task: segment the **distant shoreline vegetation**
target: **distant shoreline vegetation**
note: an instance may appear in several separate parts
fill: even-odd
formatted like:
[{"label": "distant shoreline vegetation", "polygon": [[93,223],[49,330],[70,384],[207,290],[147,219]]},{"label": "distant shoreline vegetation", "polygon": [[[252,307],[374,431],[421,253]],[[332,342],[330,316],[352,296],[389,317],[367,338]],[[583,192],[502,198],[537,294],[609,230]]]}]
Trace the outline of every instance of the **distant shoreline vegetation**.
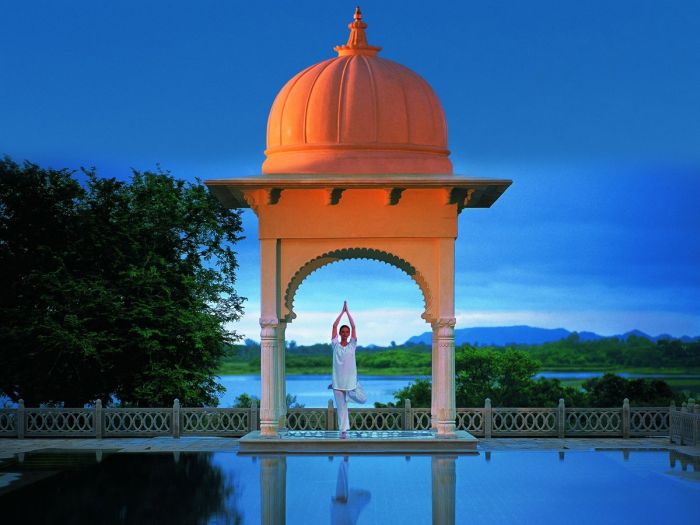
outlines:
[{"label": "distant shoreline vegetation", "polygon": [[[456,346],[456,353],[471,347],[500,353],[510,350],[525,352],[537,362],[540,370],[555,371],[621,371],[643,373],[667,373],[671,374],[700,373],[700,341],[687,342],[676,339],[663,339],[655,342],[643,337],[631,336],[624,340],[613,338],[581,341],[575,333],[559,341],[538,344],[521,344],[476,346],[465,344]],[[424,344],[393,344],[387,347],[375,346],[365,347],[359,346],[357,352],[357,365],[361,373],[373,372],[383,375],[425,375],[431,373],[431,346]],[[293,340],[287,343],[286,366],[287,373],[307,374],[326,373],[331,365],[331,346],[327,342],[310,345],[297,345]],[[218,368],[220,374],[246,374],[260,372],[260,344],[248,339],[244,345],[228,345]]]},{"label": "distant shoreline vegetation", "polygon": [[[516,355],[527,361],[535,373],[542,371],[560,372],[575,371],[591,371],[607,373],[634,373],[671,376],[662,378],[675,392],[700,392],[700,378],[672,377],[700,374],[700,341],[660,340],[655,342],[643,337],[633,335],[624,340],[613,338],[581,341],[575,333],[559,341],[529,345],[485,346],[477,347],[466,344],[456,347],[457,368],[461,367],[458,361],[476,356],[485,361],[493,361],[507,353]],[[385,347],[358,347],[357,356],[358,373],[368,375],[400,375],[431,376],[431,347],[424,344],[404,344]],[[331,368],[331,344],[297,345],[294,341],[290,341],[287,348],[285,368],[286,374],[326,374]],[[217,371],[218,375],[235,375],[256,374],[260,372],[260,345],[252,340],[247,340],[245,345],[228,345]],[[573,379],[559,381],[564,386],[580,389],[584,385],[585,379]]]}]

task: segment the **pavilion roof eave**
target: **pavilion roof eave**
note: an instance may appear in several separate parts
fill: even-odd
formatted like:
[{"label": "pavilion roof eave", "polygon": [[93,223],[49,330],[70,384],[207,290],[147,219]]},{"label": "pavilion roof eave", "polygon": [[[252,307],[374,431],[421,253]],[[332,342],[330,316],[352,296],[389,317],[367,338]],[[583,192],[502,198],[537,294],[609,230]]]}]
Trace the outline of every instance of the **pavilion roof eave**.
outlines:
[{"label": "pavilion roof eave", "polygon": [[226,208],[246,208],[250,207],[243,195],[245,191],[265,190],[272,192],[279,192],[290,189],[326,189],[330,190],[373,189],[399,190],[414,189],[442,189],[454,194],[455,201],[462,201],[467,208],[489,208],[513,182],[507,179],[490,179],[453,175],[398,174],[384,175],[348,175],[287,174],[283,175],[266,175],[238,178],[205,180],[205,184]]}]

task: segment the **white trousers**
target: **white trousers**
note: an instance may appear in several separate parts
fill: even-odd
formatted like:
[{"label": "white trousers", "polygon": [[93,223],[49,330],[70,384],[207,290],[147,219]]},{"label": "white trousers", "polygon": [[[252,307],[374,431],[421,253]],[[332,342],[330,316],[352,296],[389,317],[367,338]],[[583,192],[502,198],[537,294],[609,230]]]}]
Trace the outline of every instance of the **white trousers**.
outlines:
[{"label": "white trousers", "polygon": [[366,396],[359,383],[354,390],[333,390],[336,404],[338,429],[342,432],[346,432],[349,428],[348,399],[353,402],[360,404],[364,404],[366,401]]}]

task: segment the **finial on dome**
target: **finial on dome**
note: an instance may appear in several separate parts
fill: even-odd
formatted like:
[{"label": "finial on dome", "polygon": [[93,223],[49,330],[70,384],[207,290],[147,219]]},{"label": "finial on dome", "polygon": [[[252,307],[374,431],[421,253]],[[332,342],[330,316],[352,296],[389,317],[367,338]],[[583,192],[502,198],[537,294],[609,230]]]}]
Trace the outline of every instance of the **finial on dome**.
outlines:
[{"label": "finial on dome", "polygon": [[354,21],[348,25],[350,32],[347,44],[334,47],[339,56],[352,55],[364,55],[375,56],[382,47],[369,46],[365,32],[367,24],[362,21],[362,14],[359,6],[357,6],[354,15]]},{"label": "finial on dome", "polygon": [[[362,15],[359,4],[355,9],[354,17],[355,23],[361,22],[362,18]],[[352,24],[351,23],[348,27],[352,29]],[[366,24],[365,23],[364,28],[366,28]]]}]

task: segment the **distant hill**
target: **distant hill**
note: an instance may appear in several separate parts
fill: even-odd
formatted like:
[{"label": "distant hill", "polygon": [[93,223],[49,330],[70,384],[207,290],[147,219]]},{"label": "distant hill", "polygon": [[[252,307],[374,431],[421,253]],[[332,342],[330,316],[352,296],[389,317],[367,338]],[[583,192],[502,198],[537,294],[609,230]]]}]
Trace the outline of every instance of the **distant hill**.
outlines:
[{"label": "distant hill", "polygon": [[[578,332],[572,332],[563,328],[549,329],[520,325],[522,326],[461,328],[455,330],[455,345],[469,344],[480,345],[505,346],[511,344],[530,344],[534,345],[562,340],[576,333],[581,341],[586,341],[602,339],[607,337],[588,331]],[[637,330],[633,330],[613,337],[624,340],[631,336],[637,336],[646,338],[655,342],[661,339],[675,339],[669,335],[664,334],[654,337]],[[409,338],[405,344],[421,344],[430,345],[432,340],[432,332],[426,332],[420,335]],[[700,337],[694,337],[682,336],[680,340],[686,342],[697,341]]]}]

